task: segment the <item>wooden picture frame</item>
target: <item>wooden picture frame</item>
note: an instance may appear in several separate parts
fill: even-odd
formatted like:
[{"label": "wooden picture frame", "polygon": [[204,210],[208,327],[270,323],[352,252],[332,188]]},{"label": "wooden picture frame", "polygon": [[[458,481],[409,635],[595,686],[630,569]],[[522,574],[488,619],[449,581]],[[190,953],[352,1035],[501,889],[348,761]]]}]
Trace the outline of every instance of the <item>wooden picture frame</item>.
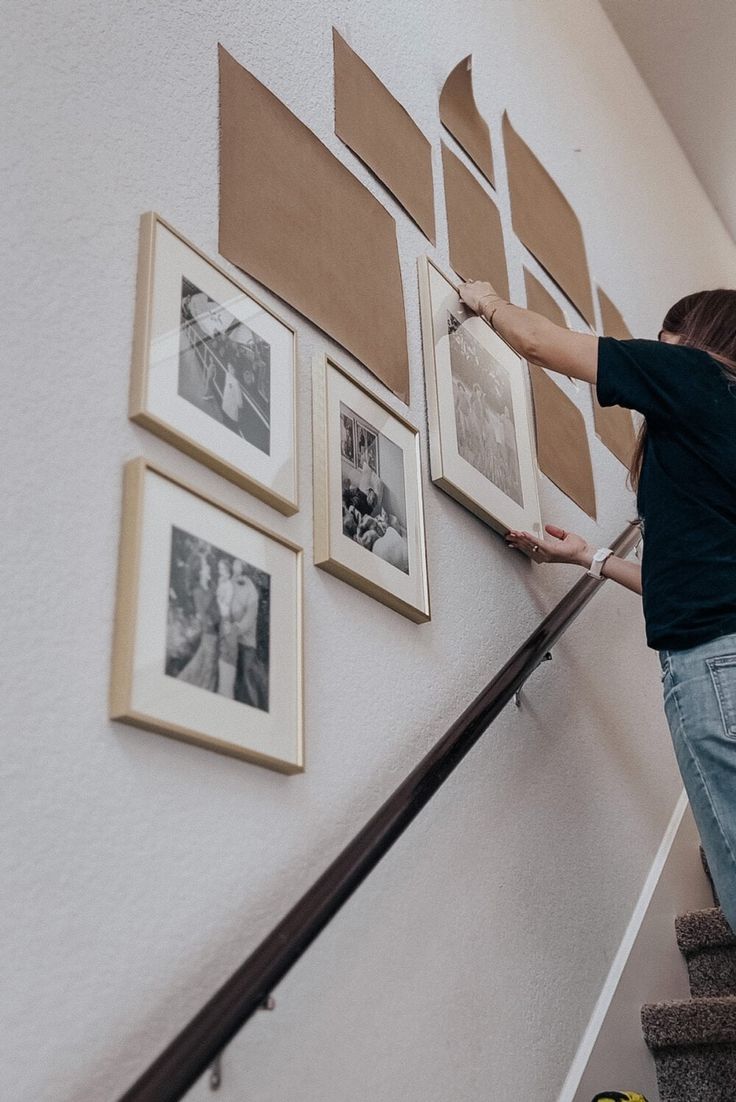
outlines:
[{"label": "wooden picture frame", "polygon": [[303,728],[302,549],[140,457],[126,463],[110,697],[110,718],[288,773],[304,771]]},{"label": "wooden picture frame", "polygon": [[[430,620],[430,608],[423,498],[418,430],[327,355],[319,353],[313,361],[314,557],[317,565],[417,623]],[[356,423],[354,464],[344,456],[343,426],[347,418]],[[363,462],[361,466],[358,439],[362,428],[364,435]]]},{"label": "wooden picture frame", "polygon": [[431,480],[502,535],[512,528],[542,533],[535,445],[527,391],[527,372],[523,360],[504,343],[485,321],[466,309],[458,294],[455,283],[426,255],[418,260],[421,320],[428,413]]},{"label": "wooden picture frame", "polygon": [[129,416],[135,421],[288,516],[298,511],[296,423],[296,331],[155,212],[147,212],[141,219]]}]

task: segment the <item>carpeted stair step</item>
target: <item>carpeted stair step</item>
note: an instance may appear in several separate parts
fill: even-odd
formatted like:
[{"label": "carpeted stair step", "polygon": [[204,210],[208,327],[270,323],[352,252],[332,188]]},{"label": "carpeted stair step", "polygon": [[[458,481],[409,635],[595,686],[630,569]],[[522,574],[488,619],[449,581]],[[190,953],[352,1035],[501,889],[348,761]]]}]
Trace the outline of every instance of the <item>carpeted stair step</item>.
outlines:
[{"label": "carpeted stair step", "polygon": [[645,1005],[641,1014],[644,1037],[654,1056],[661,1102],[733,1102],[736,1098],[736,997],[727,996],[716,998],[702,998]]},{"label": "carpeted stair step", "polygon": [[687,963],[691,995],[695,998],[705,997],[736,996],[736,938],[720,907],[683,914],[676,918],[675,925],[678,945]]}]

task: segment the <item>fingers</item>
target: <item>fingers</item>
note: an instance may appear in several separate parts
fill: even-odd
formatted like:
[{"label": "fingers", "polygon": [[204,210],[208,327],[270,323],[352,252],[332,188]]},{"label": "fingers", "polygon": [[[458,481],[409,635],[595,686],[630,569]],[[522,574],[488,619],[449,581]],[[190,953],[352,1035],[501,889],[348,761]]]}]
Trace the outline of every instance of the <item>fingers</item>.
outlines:
[{"label": "fingers", "polygon": [[551,525],[545,525],[545,531],[557,539],[564,540],[568,533],[562,528],[558,526],[549,524]]},{"label": "fingers", "polygon": [[534,561],[541,563],[550,561],[551,547],[543,540],[531,533],[511,530],[506,535],[507,544],[521,551]]},{"label": "fingers", "polygon": [[482,301],[487,297],[493,297],[496,293],[490,283],[486,281],[470,280],[459,283],[458,292],[459,296],[468,308],[474,312],[479,313],[481,309]]}]

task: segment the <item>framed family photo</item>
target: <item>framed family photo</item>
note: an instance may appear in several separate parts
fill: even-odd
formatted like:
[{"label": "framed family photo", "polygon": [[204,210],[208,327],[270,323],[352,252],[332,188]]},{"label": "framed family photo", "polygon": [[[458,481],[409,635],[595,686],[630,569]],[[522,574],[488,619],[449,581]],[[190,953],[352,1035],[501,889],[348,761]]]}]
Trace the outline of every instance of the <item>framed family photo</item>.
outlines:
[{"label": "framed family photo", "polygon": [[419,258],[420,303],[429,424],[431,479],[457,500],[502,534],[512,528],[542,533],[534,440],[527,396],[525,364],[482,319],[465,309],[454,284],[427,256]]},{"label": "framed family photo", "polygon": [[418,430],[324,354],[314,359],[313,378],[315,528],[314,544],[316,564],[416,622],[430,620],[430,609]]},{"label": "framed family photo", "polygon": [[302,550],[140,458],[125,466],[122,528],[109,712],[112,718],[289,773],[303,771],[302,666]]},{"label": "framed family photo", "polygon": [[298,510],[297,491],[295,392],[296,335],[294,330],[154,212],[141,216],[136,312],[130,398],[130,417],[288,516]]}]

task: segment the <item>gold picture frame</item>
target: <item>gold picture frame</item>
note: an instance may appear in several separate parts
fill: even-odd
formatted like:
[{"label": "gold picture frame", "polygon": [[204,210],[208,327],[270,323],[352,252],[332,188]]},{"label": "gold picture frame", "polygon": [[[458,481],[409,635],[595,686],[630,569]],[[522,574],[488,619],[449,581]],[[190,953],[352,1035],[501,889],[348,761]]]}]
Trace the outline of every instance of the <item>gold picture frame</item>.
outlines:
[{"label": "gold picture frame", "polygon": [[297,351],[295,330],[154,211],[141,216],[136,304],[129,410],[130,418],[284,514],[291,515],[298,511],[296,376]]},{"label": "gold picture frame", "polygon": [[458,296],[456,284],[426,255],[418,260],[421,323],[428,413],[430,466],[432,481],[502,535],[512,528],[541,533],[542,527],[534,437],[527,391],[527,370],[522,360],[482,319],[468,311]]},{"label": "gold picture frame", "polygon": [[317,354],[313,362],[314,535],[314,563],[415,622],[422,623],[431,619],[421,468],[418,430],[326,354]]},{"label": "gold picture frame", "polygon": [[303,705],[303,551],[299,546],[260,525],[141,457],[125,465],[117,599],[110,690],[110,718],[290,774],[304,771]]}]

